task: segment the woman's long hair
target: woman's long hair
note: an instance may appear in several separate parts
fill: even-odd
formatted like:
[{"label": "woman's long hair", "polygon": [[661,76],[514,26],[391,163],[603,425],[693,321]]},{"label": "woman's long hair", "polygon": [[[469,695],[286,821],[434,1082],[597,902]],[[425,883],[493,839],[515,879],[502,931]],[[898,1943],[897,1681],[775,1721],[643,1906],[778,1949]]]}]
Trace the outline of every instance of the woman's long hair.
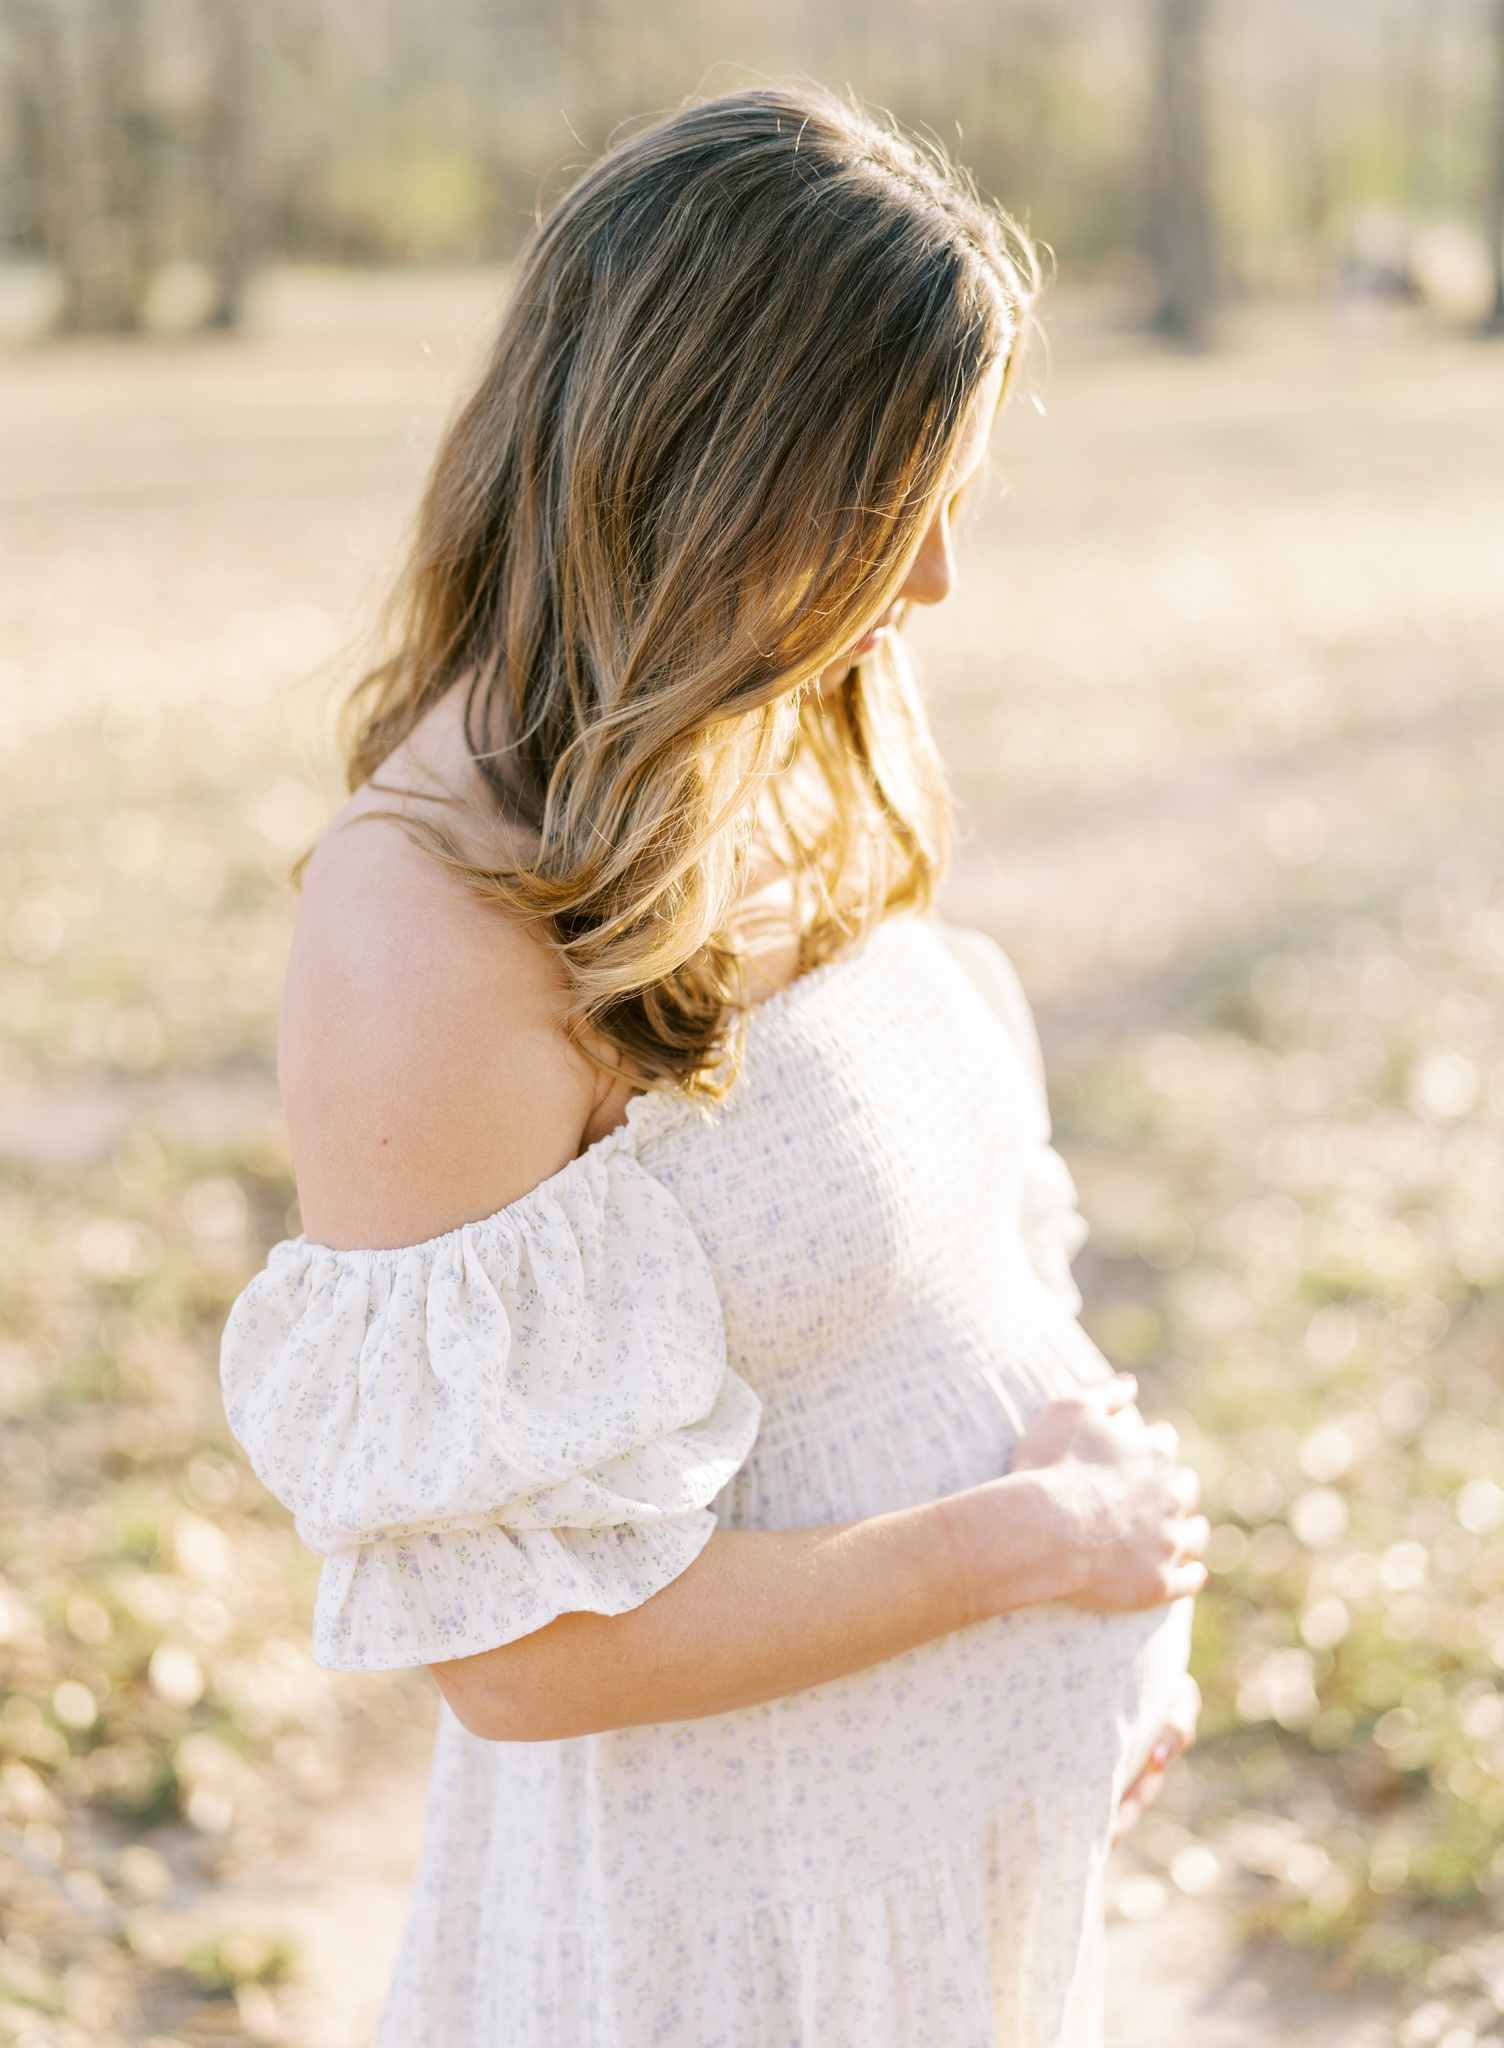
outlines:
[{"label": "woman's long hair", "polygon": [[1029,244],[944,165],[842,101],[812,91],[759,88],[695,103],[608,152],[543,219],[516,275],[488,364],[440,446],[396,610],[395,652],[355,692],[350,787],[363,785],[444,693],[463,682],[470,749],[505,816],[529,830],[528,859],[500,870],[475,865],[439,827],[417,828],[472,887],[534,923],[567,963],[576,1042],[604,1041],[641,1080],[716,1095],[734,1071],[743,968],[731,922],[760,796],[795,756],[820,786],[820,801],[778,823],[799,896],[805,968],[841,950],[888,910],[925,904],[948,851],[947,795],[906,663],[884,650],[831,691],[807,687],[891,605],[934,513],[977,392],[994,364],[1011,362],[1038,276]]}]

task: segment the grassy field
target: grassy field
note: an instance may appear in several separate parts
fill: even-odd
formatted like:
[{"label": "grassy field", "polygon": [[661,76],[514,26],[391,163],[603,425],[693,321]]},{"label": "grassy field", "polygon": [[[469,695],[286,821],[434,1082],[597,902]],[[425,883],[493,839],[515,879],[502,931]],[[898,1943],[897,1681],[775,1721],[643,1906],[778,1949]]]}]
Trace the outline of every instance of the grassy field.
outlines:
[{"label": "grassy field", "polygon": [[[963,549],[964,593],[917,632],[967,825],[948,905],[1009,945],[1040,1008],[1062,1132],[1094,1229],[1082,1269],[1093,1330],[1182,1424],[1214,1504],[1216,1580],[1199,1619],[1208,1741],[1112,1880],[1118,1936],[1171,1942],[1186,1913],[1215,1913],[1229,1955],[1216,2009],[1249,2040],[1302,2037],[1281,1985],[1389,2018],[1376,2038],[1460,2048],[1494,2034],[1504,1959],[1491,1934],[1504,1864],[1504,1012],[1504,689],[1504,356],[1396,313],[1247,315],[1219,358],[1166,359],[1114,328],[1110,304],[1062,296],[1038,398],[1016,406]],[[420,1748],[432,1708],[426,1679],[331,1681],[307,1656],[312,1567],[224,1434],[213,1368],[224,1308],[296,1215],[270,1060],[295,858],[338,795],[329,706],[389,572],[434,439],[498,286],[495,279],[270,279],[244,339],[13,352],[0,383],[6,576],[0,644],[0,1203],[4,1203],[0,1452],[0,2035],[31,2044],[266,2039],[353,2045],[386,1959],[371,1955],[343,2010],[309,2001],[314,1964],[265,1913],[235,1918],[246,1883],[322,1830],[380,1823],[372,1773]]]}]

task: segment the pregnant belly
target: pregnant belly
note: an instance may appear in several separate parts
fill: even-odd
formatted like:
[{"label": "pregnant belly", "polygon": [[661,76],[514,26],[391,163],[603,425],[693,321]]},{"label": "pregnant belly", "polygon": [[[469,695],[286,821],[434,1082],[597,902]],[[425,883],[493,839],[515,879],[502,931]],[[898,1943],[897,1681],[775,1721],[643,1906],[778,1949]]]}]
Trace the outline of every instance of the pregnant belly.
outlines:
[{"label": "pregnant belly", "polygon": [[[1189,1657],[1191,1602],[1141,1615],[1104,1617],[1057,1605],[1025,1610],[939,1640],[873,1669],[763,1708],[770,1770],[763,1794],[793,1832],[830,1830],[843,1836],[846,1856],[878,1867],[968,1832],[985,1810],[1112,1777],[1119,1791],[1139,1772],[1162,1726]],[[728,1717],[727,1735],[753,1736],[756,1716]]]},{"label": "pregnant belly", "polygon": [[677,1917],[751,1913],[776,1901],[830,1899],[890,1878],[974,1837],[993,1815],[1020,1802],[1112,1778],[1119,1792],[1136,1772],[1161,1726],[1188,1650],[1189,1602],[1146,1615],[1105,1618],[1062,1607],[1031,1609],[963,1631],[849,1678],[735,1714],[547,1744],[482,1745],[452,1725],[440,1742],[451,1792],[470,1814],[487,1808],[522,1893],[548,1881],[548,1865],[571,1841],[602,1882],[588,1909],[621,1930],[670,1925]]}]

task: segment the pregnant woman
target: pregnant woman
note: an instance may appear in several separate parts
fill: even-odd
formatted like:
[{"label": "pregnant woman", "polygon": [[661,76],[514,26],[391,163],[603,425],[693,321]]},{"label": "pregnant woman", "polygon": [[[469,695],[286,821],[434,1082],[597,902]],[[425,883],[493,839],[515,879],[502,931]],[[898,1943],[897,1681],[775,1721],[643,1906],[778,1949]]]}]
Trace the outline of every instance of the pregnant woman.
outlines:
[{"label": "pregnant woman", "polygon": [[613,150],[546,216],[517,272],[490,360],[443,443],[427,493],[393,653],[358,697],[349,799],[308,865],[284,1012],[280,1067],[307,1236],[278,1246],[231,1316],[223,1372],[233,1428],[324,1564],[314,1632],[321,1663],[357,1672],[427,1664],[443,1695],[421,1871],[380,2039],[384,2048],[1051,2048],[1099,2040],[1105,1851],[1194,1727],[1185,1645],[1205,1526],[1169,1429],[1148,1426],[1075,1321],[1073,1190],[1049,1140],[1037,1044],[1016,980],[997,949],[926,914],[946,849],[946,796],[899,636],[905,611],[952,588],[951,512],[978,470],[1028,312],[1032,259],[961,182],[846,105],[814,93],[756,90],[699,103]]}]

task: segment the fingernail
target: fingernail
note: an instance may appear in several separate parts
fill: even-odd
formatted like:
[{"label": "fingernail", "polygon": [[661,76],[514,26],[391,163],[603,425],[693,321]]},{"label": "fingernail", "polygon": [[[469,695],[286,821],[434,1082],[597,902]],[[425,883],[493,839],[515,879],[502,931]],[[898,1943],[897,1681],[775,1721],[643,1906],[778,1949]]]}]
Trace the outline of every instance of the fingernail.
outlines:
[{"label": "fingernail", "polygon": [[1151,1762],[1157,1767],[1163,1769],[1170,1759],[1171,1751],[1171,1746],[1168,1740],[1162,1739],[1155,1744],[1151,1757]]}]

